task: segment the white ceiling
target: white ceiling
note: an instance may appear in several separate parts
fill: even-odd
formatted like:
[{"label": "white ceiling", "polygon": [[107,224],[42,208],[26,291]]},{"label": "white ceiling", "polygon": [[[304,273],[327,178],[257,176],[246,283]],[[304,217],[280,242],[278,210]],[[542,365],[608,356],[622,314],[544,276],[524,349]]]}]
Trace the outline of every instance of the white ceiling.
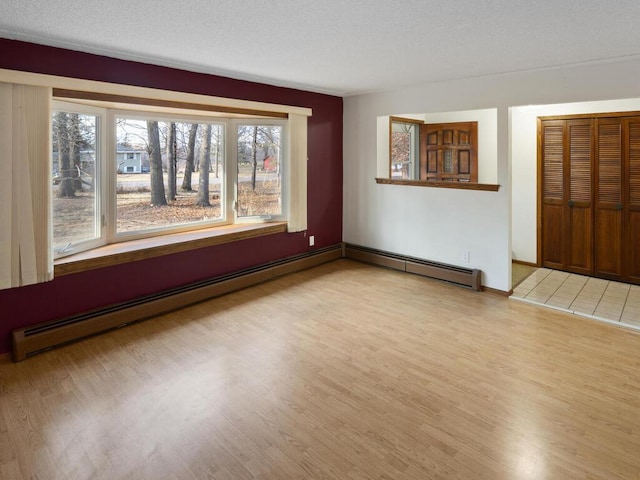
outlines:
[{"label": "white ceiling", "polygon": [[0,37],[22,40],[115,57],[344,96],[420,83],[550,67],[587,62],[601,62],[624,57],[640,57],[640,0],[218,0],[0,0]]}]

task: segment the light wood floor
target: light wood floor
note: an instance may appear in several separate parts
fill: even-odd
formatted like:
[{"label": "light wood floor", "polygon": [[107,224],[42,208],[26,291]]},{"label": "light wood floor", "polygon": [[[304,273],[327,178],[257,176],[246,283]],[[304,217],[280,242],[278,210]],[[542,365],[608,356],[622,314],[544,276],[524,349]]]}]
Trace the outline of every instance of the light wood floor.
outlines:
[{"label": "light wood floor", "polygon": [[31,358],[19,364],[0,363],[0,478],[5,479],[202,479],[366,479],[640,479],[640,334],[488,293],[478,293],[411,275],[341,260]]}]

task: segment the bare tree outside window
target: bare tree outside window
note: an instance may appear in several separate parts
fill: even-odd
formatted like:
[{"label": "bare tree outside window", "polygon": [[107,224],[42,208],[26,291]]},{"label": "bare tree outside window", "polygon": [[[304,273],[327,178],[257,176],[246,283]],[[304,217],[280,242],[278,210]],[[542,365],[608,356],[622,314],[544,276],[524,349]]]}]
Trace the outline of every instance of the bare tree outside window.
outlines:
[{"label": "bare tree outside window", "polygon": [[164,188],[164,184],[162,160],[162,153],[159,136],[159,127],[157,121],[148,121],[147,126],[149,142],[148,145],[148,150],[150,161],[150,175],[151,195],[150,204],[153,206],[160,206],[167,205],[167,202]]},{"label": "bare tree outside window", "polygon": [[201,146],[199,165],[199,176],[198,195],[196,201],[196,205],[204,207],[210,206],[209,195],[209,184],[210,166],[211,160],[210,156],[211,148],[211,132],[212,130],[211,125],[206,125],[204,131],[203,145]]},{"label": "bare tree outside window", "polygon": [[99,227],[96,216],[97,209],[95,191],[95,179],[98,160],[96,152],[96,136],[97,120],[95,116],[69,112],[54,112],[52,118],[53,206],[53,247],[56,255],[73,253],[72,245],[90,241],[99,236]]},{"label": "bare tree outside window", "polygon": [[[260,217],[267,220],[282,215],[282,144],[286,121],[277,119],[245,117],[241,120],[210,115],[170,114],[142,109],[117,110],[107,107],[53,99],[51,146],[53,225],[53,250],[56,258],[111,243],[228,224],[244,217]],[[230,159],[226,159],[228,142],[237,146]],[[231,206],[227,203],[233,197],[236,215],[231,214]]]},{"label": "bare tree outside window", "polygon": [[181,187],[183,191],[192,191],[192,174],[195,170],[194,163],[196,140],[199,125],[196,123],[190,125],[188,137],[186,158],[185,161],[185,167],[183,181]]},{"label": "bare tree outside window", "polygon": [[167,197],[169,201],[176,201],[177,177],[177,141],[176,136],[177,134],[176,123],[172,122],[168,126],[167,138],[166,142],[167,150],[167,174],[168,178],[167,191]]},{"label": "bare tree outside window", "polygon": [[238,216],[270,216],[282,214],[281,197],[281,149],[282,127],[278,125],[258,125],[238,125],[238,165],[239,169],[238,186]]},{"label": "bare tree outside window", "polygon": [[419,123],[408,119],[403,119],[393,116],[390,120],[391,131],[390,138],[390,168],[391,178],[400,179],[413,179],[417,178],[418,160],[418,155]]}]

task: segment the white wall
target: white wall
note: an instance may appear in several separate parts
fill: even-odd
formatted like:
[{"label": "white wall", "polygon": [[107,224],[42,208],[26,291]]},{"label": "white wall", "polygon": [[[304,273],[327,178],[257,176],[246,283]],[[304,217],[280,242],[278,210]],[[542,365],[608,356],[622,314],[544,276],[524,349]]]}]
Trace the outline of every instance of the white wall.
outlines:
[{"label": "white wall", "polygon": [[[419,85],[383,92],[347,97],[344,102],[344,171],[343,238],[346,242],[442,262],[463,265],[462,254],[470,251],[470,266],[483,270],[483,286],[509,292],[511,281],[511,172],[509,127],[510,107],[521,105],[563,103],[640,97],[640,60],[630,60],[625,62],[594,64],[571,68],[542,70]],[[377,156],[377,117],[408,112],[435,113],[497,108],[497,130],[496,157],[498,192],[475,191],[376,184]]]},{"label": "white wall", "polygon": [[535,263],[537,259],[536,231],[537,209],[537,116],[543,116],[609,112],[640,111],[640,99],[586,102],[563,104],[516,107],[511,110],[512,182],[512,204],[513,208],[512,233],[512,248],[513,258],[518,260]]}]

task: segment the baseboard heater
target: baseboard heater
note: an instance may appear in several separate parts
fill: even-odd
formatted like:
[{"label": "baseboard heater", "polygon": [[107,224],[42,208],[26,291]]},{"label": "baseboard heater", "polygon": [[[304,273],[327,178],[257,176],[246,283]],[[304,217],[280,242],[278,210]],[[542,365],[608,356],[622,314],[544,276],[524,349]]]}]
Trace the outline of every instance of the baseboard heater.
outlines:
[{"label": "baseboard heater", "polygon": [[470,288],[477,291],[481,291],[481,271],[477,269],[465,268],[457,266],[420,259],[355,245],[344,244],[344,257],[350,259],[416,274],[440,280]]},{"label": "baseboard heater", "polygon": [[13,361],[21,361],[32,355],[103,332],[181,308],[228,293],[261,283],[291,273],[299,271],[341,258],[342,254],[342,245],[337,245],[272,262],[186,286],[143,297],[130,301],[61,319],[51,321],[12,331]]}]

